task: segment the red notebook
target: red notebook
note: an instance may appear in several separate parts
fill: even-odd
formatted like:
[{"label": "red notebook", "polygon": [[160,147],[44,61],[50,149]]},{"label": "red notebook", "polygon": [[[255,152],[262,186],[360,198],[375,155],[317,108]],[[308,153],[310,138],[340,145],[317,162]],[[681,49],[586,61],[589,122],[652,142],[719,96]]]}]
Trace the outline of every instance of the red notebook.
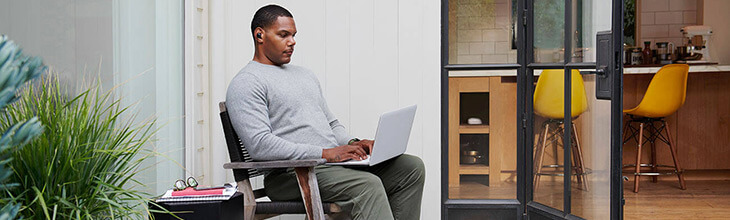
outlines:
[{"label": "red notebook", "polygon": [[174,196],[197,196],[216,195],[223,195],[224,189],[224,188],[209,189],[201,190],[197,190],[193,188],[186,188],[185,190],[177,191],[173,191],[171,195]]}]

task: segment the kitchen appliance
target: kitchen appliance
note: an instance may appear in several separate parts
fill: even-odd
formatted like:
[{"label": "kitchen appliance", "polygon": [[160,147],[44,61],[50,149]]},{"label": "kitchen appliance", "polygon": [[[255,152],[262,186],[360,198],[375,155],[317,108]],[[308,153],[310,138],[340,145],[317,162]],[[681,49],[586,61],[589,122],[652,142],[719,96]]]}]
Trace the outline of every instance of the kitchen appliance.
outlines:
[{"label": "kitchen appliance", "polygon": [[687,56],[683,58],[689,62],[708,62],[713,60],[710,56],[710,48],[712,44],[711,40],[712,30],[711,26],[686,26],[681,29],[681,31],[687,40],[686,47],[687,45]]},{"label": "kitchen appliance", "polygon": [[658,42],[656,43],[657,49],[657,63],[662,64],[671,64],[672,62],[671,55],[674,47],[673,43],[667,42]]}]

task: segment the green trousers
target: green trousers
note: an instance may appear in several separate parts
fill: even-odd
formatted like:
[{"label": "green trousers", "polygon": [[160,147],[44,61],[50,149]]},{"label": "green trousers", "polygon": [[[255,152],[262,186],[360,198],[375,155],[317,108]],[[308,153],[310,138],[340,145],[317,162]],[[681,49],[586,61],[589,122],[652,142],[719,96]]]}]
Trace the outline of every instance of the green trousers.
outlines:
[{"label": "green trousers", "polygon": [[[415,156],[405,154],[373,166],[354,166],[348,167],[323,165],[315,167],[316,174],[321,197],[323,201],[334,202],[347,210],[351,210],[351,216],[355,219],[379,220],[394,219],[419,219],[425,175],[425,169],[422,160]],[[291,168],[287,170],[275,170],[266,175],[264,180],[265,190],[271,200],[297,200],[301,198],[294,171]]]}]

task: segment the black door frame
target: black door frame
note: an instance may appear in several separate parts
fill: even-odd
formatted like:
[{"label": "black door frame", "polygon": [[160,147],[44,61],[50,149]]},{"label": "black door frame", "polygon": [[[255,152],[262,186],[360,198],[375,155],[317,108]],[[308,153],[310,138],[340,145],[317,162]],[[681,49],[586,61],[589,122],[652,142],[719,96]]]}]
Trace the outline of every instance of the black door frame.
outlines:
[{"label": "black door frame", "polygon": [[[533,138],[526,138],[533,130],[532,100],[534,89],[528,82],[534,82],[533,69],[566,69],[566,85],[570,85],[570,69],[584,68],[595,69],[597,63],[571,63],[571,53],[565,53],[564,63],[552,63],[546,64],[534,63],[534,19],[533,0],[517,0],[517,63],[505,64],[448,64],[448,26],[449,0],[441,0],[441,156],[441,219],[449,219],[449,211],[474,210],[504,211],[504,213],[514,213],[515,216],[503,216],[507,218],[528,219],[528,212],[550,219],[582,219],[570,213],[570,175],[565,175],[566,181],[564,192],[565,203],[563,211],[552,208],[532,201],[533,195],[532,187],[532,178],[526,178],[528,173],[532,173],[532,166],[525,166],[533,163],[531,155],[533,148]],[[518,126],[517,137],[517,199],[498,199],[468,200],[448,199],[448,119],[448,73],[452,70],[517,70],[517,113],[515,122]],[[621,139],[623,91],[623,65],[621,61],[623,46],[623,0],[612,0],[612,19],[611,23],[614,60],[615,66],[610,67],[609,74],[613,74],[611,85],[612,90],[611,121],[611,164],[610,219],[623,219],[623,187],[621,170],[622,162],[622,146]],[[565,0],[565,51],[571,51],[571,27],[572,0]],[[565,97],[566,103],[565,108],[570,116],[570,88],[566,87]],[[566,118],[566,141],[570,141],[570,119]],[[570,150],[566,147],[565,158],[569,158]],[[565,173],[570,174],[570,168],[566,165]]]}]

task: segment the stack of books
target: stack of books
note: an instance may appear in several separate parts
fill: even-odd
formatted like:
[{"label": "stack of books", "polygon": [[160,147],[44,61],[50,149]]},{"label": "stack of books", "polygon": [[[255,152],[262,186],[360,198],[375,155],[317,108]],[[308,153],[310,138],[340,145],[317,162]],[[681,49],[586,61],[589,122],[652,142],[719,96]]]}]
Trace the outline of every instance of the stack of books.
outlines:
[{"label": "stack of books", "polygon": [[208,188],[197,188],[189,187],[183,190],[176,191],[171,189],[169,190],[163,195],[154,201],[159,203],[163,202],[196,201],[223,200],[229,200],[234,194],[237,190],[235,185],[227,184],[225,186]]}]

